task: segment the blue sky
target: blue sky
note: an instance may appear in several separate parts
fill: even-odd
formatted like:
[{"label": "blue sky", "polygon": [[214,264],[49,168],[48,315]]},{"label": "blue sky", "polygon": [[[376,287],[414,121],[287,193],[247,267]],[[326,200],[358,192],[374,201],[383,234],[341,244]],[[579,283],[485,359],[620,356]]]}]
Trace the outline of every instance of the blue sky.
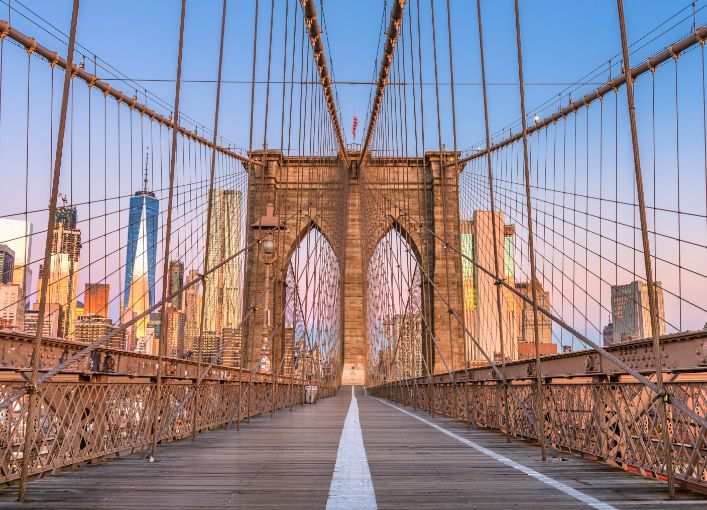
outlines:
[{"label": "blue sky", "polygon": [[[615,2],[611,0],[570,3],[561,0],[521,1],[528,111],[565,89],[561,84],[575,81],[621,51]],[[78,42],[130,77],[138,79],[174,79],[180,2],[173,0],[124,0],[119,3],[83,0],[78,29]],[[366,81],[372,78],[384,2],[369,0],[349,2],[327,0],[319,9],[324,15],[335,76],[340,81]],[[489,82],[496,84],[490,87],[492,132],[518,119],[518,115],[513,8],[513,1],[482,1]],[[460,148],[482,139],[480,89],[476,84],[480,81],[475,10],[472,0],[451,0],[457,89],[457,116]],[[184,79],[214,80],[216,73],[220,0],[192,0],[188,2],[185,44]],[[224,68],[224,79],[250,81],[254,0],[230,0]],[[634,41],[690,3],[685,1],[629,0],[625,4],[629,37]],[[235,143],[248,145],[249,84],[226,84],[224,91],[222,134]],[[183,111],[208,126],[212,125],[214,84],[184,84]],[[351,142],[351,118],[355,109],[362,120],[368,110],[369,85],[338,85],[337,90],[347,141]],[[25,4],[63,31],[68,32],[71,0],[25,0]],[[440,82],[448,82],[445,1],[435,0]],[[275,0],[273,80],[282,77],[282,27],[286,0]],[[259,54],[258,79],[265,79],[270,0],[260,0]],[[643,57],[689,31],[693,20],[688,19],[639,52]],[[15,12],[13,25],[53,47],[62,47]],[[442,86],[443,139],[451,146],[447,87]],[[143,84],[171,104],[174,84],[147,82]],[[429,2],[422,0],[423,38],[430,38]],[[425,81],[432,81],[430,44],[425,44]],[[697,2],[697,25],[705,20],[704,2]],[[264,85],[258,88],[258,105],[263,108]],[[690,8],[674,20],[690,17]],[[272,106],[272,118],[280,117],[277,108]],[[274,86],[270,93],[279,98],[278,87]],[[297,2],[290,0],[290,14]],[[414,0],[407,7],[416,8]],[[262,135],[255,140],[262,144]]]}]

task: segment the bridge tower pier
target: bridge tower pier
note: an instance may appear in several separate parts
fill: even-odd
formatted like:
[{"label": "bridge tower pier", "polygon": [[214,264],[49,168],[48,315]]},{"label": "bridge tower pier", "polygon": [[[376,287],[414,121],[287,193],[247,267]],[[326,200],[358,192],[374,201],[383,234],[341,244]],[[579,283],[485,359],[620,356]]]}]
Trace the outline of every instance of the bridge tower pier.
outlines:
[{"label": "bridge tower pier", "polygon": [[[244,315],[253,310],[243,329],[243,367],[262,369],[261,356],[269,356],[271,371],[277,372],[282,365],[285,347],[284,309],[287,295],[286,271],[290,260],[300,243],[312,229],[317,229],[331,245],[339,264],[342,298],[342,371],[340,375],[342,384],[365,384],[369,356],[366,317],[366,279],[371,257],[380,240],[391,230],[396,230],[411,247],[421,271],[422,352],[427,365],[434,374],[464,368],[464,330],[453,312],[463,319],[463,305],[461,271],[458,178],[460,169],[446,163],[459,155],[449,152],[427,152],[423,157],[409,158],[367,157],[361,170],[355,164],[347,170],[339,157],[284,156],[279,150],[252,151],[251,158],[264,164],[254,165],[249,173],[248,209],[246,223],[249,227],[246,239],[248,249],[244,282]],[[267,234],[275,243],[277,256],[274,262],[264,259],[260,244],[252,241]],[[269,230],[259,225],[260,221],[279,222],[283,227]],[[274,277],[275,280],[264,301],[263,286]],[[356,153],[349,153],[351,161],[357,160]]]}]

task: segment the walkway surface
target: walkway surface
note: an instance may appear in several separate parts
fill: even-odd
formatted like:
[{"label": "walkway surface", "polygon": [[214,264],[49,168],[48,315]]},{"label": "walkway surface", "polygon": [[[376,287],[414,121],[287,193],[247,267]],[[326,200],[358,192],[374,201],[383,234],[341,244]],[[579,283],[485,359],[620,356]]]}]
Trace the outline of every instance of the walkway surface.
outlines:
[{"label": "walkway surface", "polygon": [[403,509],[552,509],[707,508],[707,502],[694,493],[680,493],[678,502],[666,501],[666,484],[571,456],[540,462],[538,448],[518,440],[507,443],[505,437],[495,432],[468,430],[461,424],[417,412],[366,395],[357,387],[354,399],[350,388],[342,388],[337,396],[311,405],[253,419],[239,430],[218,430],[200,435],[196,443],[185,441],[160,446],[158,463],[149,464],[139,454],[107,461],[99,465],[66,471],[29,483],[29,504],[15,504],[16,488],[10,487],[0,492],[0,508],[51,509],[210,509],[215,508],[288,509],[398,508]]}]

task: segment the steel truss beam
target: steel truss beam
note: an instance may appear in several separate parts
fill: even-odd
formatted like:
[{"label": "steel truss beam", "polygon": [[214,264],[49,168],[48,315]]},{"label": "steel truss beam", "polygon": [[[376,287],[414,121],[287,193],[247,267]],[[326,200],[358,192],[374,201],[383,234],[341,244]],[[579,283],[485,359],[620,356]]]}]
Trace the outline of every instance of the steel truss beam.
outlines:
[{"label": "steel truss beam", "polygon": [[[593,350],[578,351],[542,357],[541,374],[542,379],[563,379],[588,377],[629,375],[620,367]],[[707,331],[697,331],[688,333],[678,333],[661,337],[660,343],[663,360],[663,370],[668,373],[705,373],[707,369]],[[647,376],[652,375],[655,369],[655,360],[653,356],[652,338],[604,347],[606,350],[638,372]],[[531,380],[535,378],[536,363],[534,359],[507,362],[504,375],[508,381],[516,381]],[[498,381],[498,376],[489,365],[468,369],[469,381],[480,382]],[[448,373],[435,376],[435,380],[440,383],[451,382],[452,378]],[[456,372],[456,380],[464,379],[464,369]],[[419,377],[419,384],[427,380]]]}]

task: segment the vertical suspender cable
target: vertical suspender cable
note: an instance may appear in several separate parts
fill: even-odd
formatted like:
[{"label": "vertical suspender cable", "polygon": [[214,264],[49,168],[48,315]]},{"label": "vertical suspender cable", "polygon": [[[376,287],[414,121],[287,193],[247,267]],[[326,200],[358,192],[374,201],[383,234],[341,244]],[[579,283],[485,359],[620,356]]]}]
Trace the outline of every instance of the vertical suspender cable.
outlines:
[{"label": "vertical suspender cable", "polygon": [[536,268],[531,198],[529,162],[527,136],[527,123],[524,98],[524,89],[519,7],[519,0],[515,0],[515,21],[518,67],[520,102],[522,129],[523,155],[524,174],[528,231],[528,242],[531,271],[530,283],[532,299],[534,340],[535,350],[535,374],[537,388],[536,411],[539,430],[538,438],[540,443],[542,461],[546,460],[546,450],[544,434],[545,423],[543,407],[543,390],[541,373],[539,345],[538,310],[537,299]]},{"label": "vertical suspender cable", "polygon": [[[251,96],[249,130],[249,143],[248,150],[249,158],[251,158],[253,147],[253,132],[255,97],[255,84],[257,57],[257,39],[258,31],[259,1],[255,0],[253,47],[251,83]],[[248,337],[250,330],[250,319],[244,326],[243,332],[242,351],[245,355],[245,359],[242,353],[242,365],[248,368],[252,360],[250,354],[252,348],[251,341]],[[246,218],[248,222],[252,218],[255,204],[251,198],[250,181],[248,187],[248,198]],[[244,294],[247,306],[243,309],[246,310],[256,305],[250,301],[250,285],[248,282],[244,289]],[[257,256],[257,247],[255,248],[250,248],[247,256],[249,260]],[[249,164],[247,169],[249,175],[249,179],[256,179],[253,175],[253,165]],[[246,238],[250,244],[251,229],[248,228],[248,234]],[[250,386],[249,384],[248,395],[248,405],[250,408]],[[253,192],[257,194],[257,184],[255,184]],[[249,262],[246,262],[247,269]],[[248,414],[245,419],[249,419]]]},{"label": "vertical suspender cable", "polygon": [[[210,176],[208,196],[206,231],[203,270],[204,275],[208,274],[210,257],[211,237],[211,227],[213,208],[213,199],[214,187],[216,147],[219,123],[220,99],[221,91],[225,28],[225,24],[227,9],[227,0],[223,0],[222,9],[219,55],[217,77],[217,86],[215,104],[215,109],[210,168]],[[206,277],[202,277],[201,313],[199,317],[200,321],[197,364],[197,377],[201,373],[203,337],[205,324],[206,298]],[[193,399],[192,440],[196,440],[197,428],[197,414],[199,391],[197,386]],[[194,384],[199,384],[198,377]]]},{"label": "vertical suspender cable", "polygon": [[37,324],[37,331],[33,345],[32,368],[28,390],[28,410],[23,450],[20,481],[18,495],[18,501],[22,502],[26,501],[26,494],[27,482],[30,469],[29,464],[32,446],[35,440],[38,405],[37,384],[44,317],[46,308],[46,297],[50,271],[48,269],[50,263],[59,185],[68,102],[70,85],[74,68],[73,61],[79,6],[79,0],[74,0],[67,56],[67,62],[64,80],[59,124],[58,129],[51,194],[49,204],[45,248],[43,263],[42,285],[40,291]]},{"label": "vertical suspender cable", "polygon": [[669,399],[663,385],[662,362],[659,334],[659,320],[656,300],[657,296],[653,275],[647,221],[646,208],[640,157],[640,151],[635,110],[634,87],[634,78],[631,71],[624,11],[623,0],[617,0],[617,5],[621,37],[627,98],[632,141],[634,167],[644,258],[654,352],[656,385],[658,389],[658,396],[661,400],[660,410],[663,433],[663,443],[670,499],[674,498],[674,485],[671,452],[671,446],[667,418],[667,407]]},{"label": "vertical suspender cable", "polygon": [[[496,218],[493,179],[489,122],[485,66],[481,10],[480,0],[476,0],[481,72],[484,113],[485,130],[486,150],[490,206],[492,222],[492,234],[494,265],[494,271],[497,279],[503,278],[500,272],[498,255],[497,222]],[[505,377],[506,369],[506,359],[503,330],[502,298],[501,285],[496,285],[496,294],[500,347],[502,372]],[[503,395],[504,405],[504,419],[507,420],[506,425],[507,440],[511,441],[508,435],[510,423],[510,419],[508,401],[508,387],[504,385]]]},{"label": "vertical suspender cable", "polygon": [[[164,258],[163,263],[163,282],[162,295],[163,299],[168,293],[168,279],[171,235],[172,209],[174,190],[174,182],[179,120],[179,109],[184,33],[186,6],[186,0],[182,0],[181,7],[179,41],[177,62],[174,109],[174,125],[172,129],[172,137],[167,211]],[[169,326],[166,313],[166,303],[163,303],[161,313],[161,331],[158,349],[158,360],[152,421],[152,433],[151,458],[155,460],[159,427],[158,422],[161,405],[161,399],[163,367],[163,361]]]},{"label": "vertical suspender cable", "polygon": [[[451,10],[450,1],[447,0],[446,4],[448,43],[450,83],[452,115],[453,147],[453,178],[456,185],[456,195],[457,211],[456,231],[452,233],[455,239],[461,239],[460,234],[459,214],[458,177],[457,131],[456,120],[455,95],[453,64],[452,31],[451,24]],[[464,385],[464,401],[467,427],[470,427],[469,399],[467,386],[469,381],[468,362],[468,350],[465,335],[460,335],[463,345],[463,364],[465,380]],[[449,244],[449,238],[446,231],[448,218],[447,214],[446,181],[446,166],[440,157],[440,169],[442,180],[443,212],[444,210],[443,228],[445,232],[445,242]],[[447,288],[447,297],[451,305],[451,287],[449,275],[449,264],[450,250],[445,250],[445,264]],[[455,255],[452,261],[454,272],[459,269],[461,275],[461,256]],[[452,315],[451,310],[448,316],[450,335],[450,349],[454,352],[452,329]],[[455,261],[459,261],[459,266],[455,267]],[[453,360],[451,370],[455,369]]]}]

